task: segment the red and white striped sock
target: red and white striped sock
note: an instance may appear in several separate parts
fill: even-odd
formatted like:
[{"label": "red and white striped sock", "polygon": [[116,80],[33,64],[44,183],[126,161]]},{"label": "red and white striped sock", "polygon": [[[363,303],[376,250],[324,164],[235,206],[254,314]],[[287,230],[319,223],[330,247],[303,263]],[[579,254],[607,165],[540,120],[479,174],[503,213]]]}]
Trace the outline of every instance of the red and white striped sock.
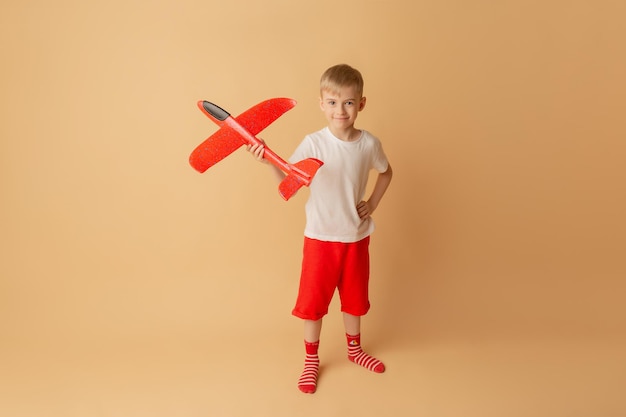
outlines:
[{"label": "red and white striped sock", "polygon": [[305,393],[314,393],[316,390],[317,380],[319,369],[319,360],[318,353],[319,341],[311,343],[305,340],[306,357],[305,360],[304,369],[298,381],[298,388]]},{"label": "red and white striped sock", "polygon": [[360,334],[353,336],[346,334],[348,346],[348,358],[353,362],[371,371],[378,373],[382,373],[386,370],[384,364],[379,360],[364,352],[361,347],[360,342]]}]

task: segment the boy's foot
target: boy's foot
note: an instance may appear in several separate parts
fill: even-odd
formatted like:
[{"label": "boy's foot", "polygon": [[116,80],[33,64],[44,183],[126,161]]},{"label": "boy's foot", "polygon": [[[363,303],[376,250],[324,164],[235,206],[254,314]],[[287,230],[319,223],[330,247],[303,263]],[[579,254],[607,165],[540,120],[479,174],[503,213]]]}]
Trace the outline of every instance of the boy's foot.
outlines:
[{"label": "boy's foot", "polygon": [[363,351],[360,344],[360,335],[353,336],[346,334],[348,345],[348,359],[353,362],[371,371],[378,373],[383,373],[385,369],[384,363]]},{"label": "boy's foot", "polygon": [[313,393],[316,391],[317,379],[319,371],[319,363],[318,350],[319,342],[310,343],[305,341],[306,355],[304,369],[298,381],[298,388],[304,393]]}]

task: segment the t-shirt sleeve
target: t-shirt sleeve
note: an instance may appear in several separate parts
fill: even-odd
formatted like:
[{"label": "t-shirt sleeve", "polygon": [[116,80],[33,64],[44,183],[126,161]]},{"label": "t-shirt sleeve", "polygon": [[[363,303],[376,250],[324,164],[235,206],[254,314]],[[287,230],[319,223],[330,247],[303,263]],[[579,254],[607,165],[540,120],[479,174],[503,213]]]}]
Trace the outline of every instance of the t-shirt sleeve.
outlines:
[{"label": "t-shirt sleeve", "polygon": [[380,141],[376,138],[375,140],[374,151],[372,155],[373,157],[372,166],[377,172],[383,173],[387,171],[389,164],[388,160],[385,154]]}]

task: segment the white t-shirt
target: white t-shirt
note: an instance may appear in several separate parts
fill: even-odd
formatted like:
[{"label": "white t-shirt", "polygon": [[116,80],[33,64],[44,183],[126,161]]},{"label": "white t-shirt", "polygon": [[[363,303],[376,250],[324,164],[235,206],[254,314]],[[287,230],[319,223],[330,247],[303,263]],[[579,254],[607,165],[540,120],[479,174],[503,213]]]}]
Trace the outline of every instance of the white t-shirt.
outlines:
[{"label": "white t-shirt", "polygon": [[305,237],[324,241],[345,242],[356,242],[366,237],[374,231],[374,224],[371,217],[363,220],[359,218],[356,208],[357,203],[364,199],[369,172],[372,168],[383,174],[388,168],[388,162],[379,139],[363,129],[360,139],[349,142],[343,141],[334,136],[328,127],[306,136],[289,159],[290,164],[308,158],[317,158],[324,163],[317,172],[310,185],[310,195],[305,208],[306,216]]}]

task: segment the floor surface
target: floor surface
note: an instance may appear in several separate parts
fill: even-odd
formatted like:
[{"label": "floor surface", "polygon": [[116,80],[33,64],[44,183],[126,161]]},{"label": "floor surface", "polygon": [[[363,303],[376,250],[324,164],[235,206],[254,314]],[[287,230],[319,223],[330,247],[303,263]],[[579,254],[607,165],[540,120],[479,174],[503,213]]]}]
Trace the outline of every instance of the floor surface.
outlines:
[{"label": "floor surface", "polygon": [[278,417],[311,416],[339,417],[354,416],[503,417],[626,417],[626,401],[622,398],[626,383],[626,342],[622,340],[448,340],[426,339],[416,334],[408,337],[368,338],[363,347],[386,362],[387,370],[384,374],[371,373],[347,361],[340,328],[331,323],[322,341],[320,352],[322,366],[317,392],[312,395],[301,394],[296,386],[303,359],[302,346],[297,336],[277,333],[260,337],[250,333],[181,338],[174,340],[156,337],[63,342],[5,344],[0,362],[0,415],[14,417],[62,416],[67,417],[110,417],[213,416],[217,417],[266,416]]}]

